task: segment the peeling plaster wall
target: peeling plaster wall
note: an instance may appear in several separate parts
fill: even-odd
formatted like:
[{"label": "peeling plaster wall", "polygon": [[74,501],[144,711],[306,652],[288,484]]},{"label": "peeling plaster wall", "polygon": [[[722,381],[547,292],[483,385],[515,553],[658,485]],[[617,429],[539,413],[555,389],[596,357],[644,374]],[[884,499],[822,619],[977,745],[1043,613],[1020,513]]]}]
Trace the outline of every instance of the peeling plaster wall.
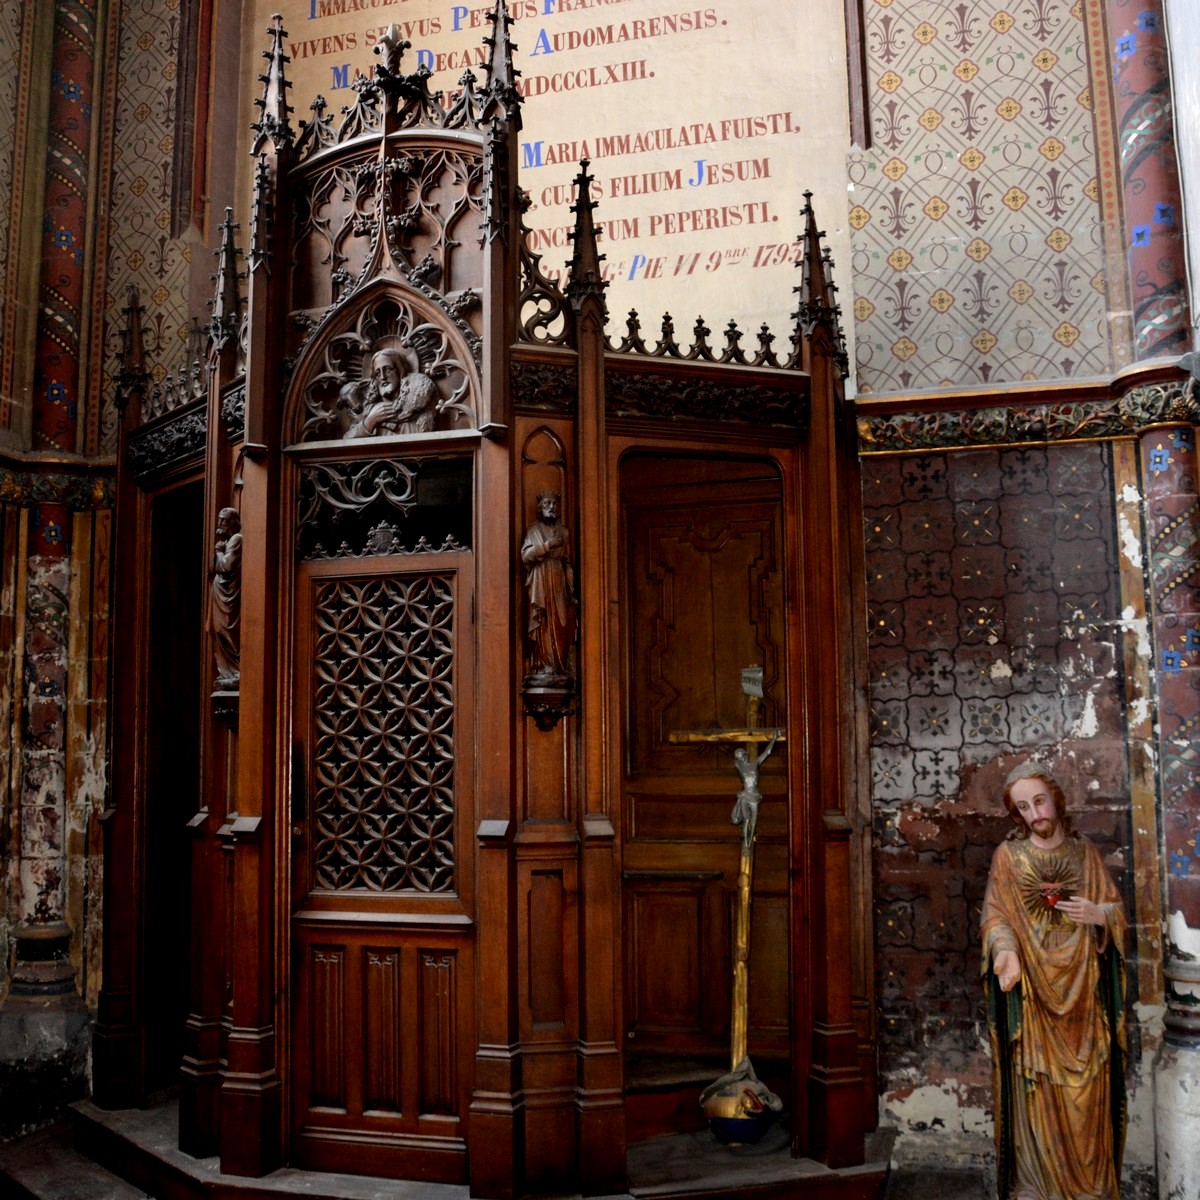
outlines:
[{"label": "peeling plaster wall", "polygon": [[[876,961],[880,1023],[881,1118],[899,1127],[898,1161],[954,1158],[991,1163],[992,1079],[980,970],[979,918],[991,855],[1010,827],[999,797],[1007,771],[1031,754],[1050,765],[1066,788],[1077,828],[1094,840],[1122,890],[1131,922],[1136,915],[1122,640],[1129,630],[1119,585],[1119,537],[1111,444],[1093,443],[869,457],[864,464],[869,629]],[[1148,1061],[1143,1061],[1143,1014],[1130,1017],[1131,1172],[1154,1160]],[[1138,961],[1133,937],[1127,948],[1130,1013],[1138,1014]]]},{"label": "peeling plaster wall", "polygon": [[[4,865],[0,898],[0,999],[8,990],[12,932],[23,920],[48,915],[65,918],[72,931],[72,961],[81,993],[93,1008],[100,983],[102,867],[99,818],[105,804],[107,781],[107,715],[111,512],[103,507],[74,514],[71,559],[43,577],[34,595],[46,595],[48,608],[30,609],[26,579],[39,565],[25,560],[30,510],[22,505],[0,503],[0,716],[5,726],[0,742],[0,860]],[[64,689],[66,725],[39,726],[36,711],[24,718],[30,693],[53,685]],[[62,632],[62,644],[49,647],[62,679],[54,681],[25,653],[29,645]],[[21,757],[27,744],[38,771],[26,771],[24,794],[19,787]],[[61,611],[62,622],[48,613]]]}]

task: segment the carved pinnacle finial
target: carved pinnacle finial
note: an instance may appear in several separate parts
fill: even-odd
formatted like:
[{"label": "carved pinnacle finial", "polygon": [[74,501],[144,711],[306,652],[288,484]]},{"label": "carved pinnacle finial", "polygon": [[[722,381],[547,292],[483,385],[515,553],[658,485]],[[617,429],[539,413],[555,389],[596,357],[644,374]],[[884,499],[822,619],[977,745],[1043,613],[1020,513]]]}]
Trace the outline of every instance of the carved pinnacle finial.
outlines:
[{"label": "carved pinnacle finial", "polygon": [[221,234],[221,245],[215,253],[218,260],[218,270],[212,277],[216,284],[214,299],[211,303],[212,312],[208,328],[209,337],[217,351],[221,350],[231,336],[236,334],[240,324],[242,308],[242,298],[239,283],[243,276],[237,268],[242,252],[235,239],[235,234],[241,226],[233,221],[233,211],[231,207],[226,207],[224,220],[220,226]]},{"label": "carved pinnacle finial", "polygon": [[486,169],[485,173],[486,187],[483,229],[480,242],[490,242],[498,239],[508,242],[510,174],[508,164],[504,150],[506,142],[498,119],[490,122],[485,157]]},{"label": "carved pinnacle finial", "polygon": [[375,52],[380,56],[380,61],[377,65],[377,73],[385,73],[391,75],[401,74],[400,68],[404,51],[411,47],[411,43],[401,37],[398,26],[393,22],[376,43]]},{"label": "carved pinnacle finial", "polygon": [[251,148],[252,155],[258,156],[269,139],[277,149],[292,145],[293,133],[288,118],[293,109],[287,102],[287,91],[292,85],[286,77],[285,65],[292,60],[284,52],[284,40],[287,36],[280,14],[274,14],[272,27],[267,31],[272,39],[271,48],[262,54],[268,61],[268,71],[258,77],[264,86],[263,97],[254,101],[260,112],[260,119],[250,125],[257,135]]},{"label": "carved pinnacle finial", "polygon": [[800,236],[802,251],[799,259],[802,275],[801,284],[793,290],[799,295],[802,308],[822,305],[825,301],[825,282],[821,239],[823,234],[817,228],[811,190],[803,193],[805,202],[800,214],[804,221],[804,229]]},{"label": "carved pinnacle finial", "polygon": [[832,280],[833,261],[824,242],[824,232],[818,229],[810,191],[804,191],[805,204],[800,214],[804,220],[804,229],[799,238],[802,245],[798,265],[801,270],[801,282],[794,290],[799,297],[799,307],[794,314],[793,359],[797,357],[802,339],[811,338],[815,328],[821,324],[828,329],[831,340],[831,352],[843,376],[847,376],[849,367],[841,321],[841,310],[836,300],[837,289]]},{"label": "carved pinnacle finial", "polygon": [[266,154],[258,155],[256,164],[251,225],[250,249],[248,259],[249,273],[254,274],[261,267],[269,268],[271,231],[274,219],[274,204],[271,194],[272,172],[267,163]]},{"label": "carved pinnacle finial", "polygon": [[486,15],[493,28],[492,35],[483,39],[485,45],[489,47],[489,55],[486,67],[488,83],[484,93],[484,101],[479,123],[490,122],[500,116],[509,121],[514,129],[521,128],[521,98],[516,86],[516,80],[520,73],[513,65],[513,53],[516,48],[509,39],[509,30],[512,20],[508,13],[505,0],[495,0],[494,10]]},{"label": "carved pinnacle finial", "polygon": [[127,294],[127,302],[123,309],[124,325],[121,335],[122,344],[119,369],[116,380],[116,403],[119,411],[124,412],[131,394],[145,390],[149,378],[145,368],[142,322],[143,307],[140,303],[140,295],[136,284],[129,284]]},{"label": "carved pinnacle finial", "polygon": [[595,298],[604,310],[603,294],[607,285],[602,277],[600,264],[606,257],[598,252],[598,231],[594,225],[593,214],[597,202],[589,197],[592,178],[588,172],[589,160],[583,159],[580,163],[580,172],[574,180],[577,187],[577,198],[570,210],[575,213],[575,230],[569,234],[574,246],[574,253],[569,268],[566,294],[576,309],[580,309],[588,298]]}]

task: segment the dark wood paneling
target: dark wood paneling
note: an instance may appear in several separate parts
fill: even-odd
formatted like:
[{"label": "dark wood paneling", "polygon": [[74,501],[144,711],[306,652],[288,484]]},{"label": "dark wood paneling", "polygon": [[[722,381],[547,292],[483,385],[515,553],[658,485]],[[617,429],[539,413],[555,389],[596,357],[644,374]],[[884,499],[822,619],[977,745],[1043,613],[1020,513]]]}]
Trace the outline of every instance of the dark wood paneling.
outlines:
[{"label": "dark wood paneling", "polygon": [[470,694],[471,655],[461,653],[460,631],[470,612],[469,554],[453,553],[356,559],[304,563],[298,584],[297,736],[293,832],[296,857],[293,929],[296,982],[292,1070],[293,1140],[296,1161],[314,1169],[454,1182],[464,1179],[474,1013],[471,893],[472,829],[471,707],[457,698]]},{"label": "dark wood paneling", "polygon": [[534,1032],[543,1032],[565,1029],[566,965],[563,954],[563,934],[564,904],[562,870],[535,870],[531,874],[527,903],[530,997],[530,1017]]},{"label": "dark wood paneling", "polygon": [[708,1032],[704,1018],[706,968],[719,970],[723,962],[707,963],[706,950],[711,939],[712,881],[682,882],[645,880],[629,886],[627,897],[630,959],[627,968],[632,983],[629,991],[628,1034],[640,1043],[644,1039],[659,1048],[693,1045]]},{"label": "dark wood paneling", "polygon": [[457,958],[454,952],[422,950],[420,954],[420,1009],[419,1016],[421,1093],[419,1099],[419,1112],[423,1115],[432,1114],[458,1116],[459,1110],[457,1035]]},{"label": "dark wood paneling", "polygon": [[364,1109],[400,1113],[403,1107],[401,1085],[403,1066],[403,1055],[400,1036],[400,953],[394,949],[366,948],[363,952],[365,959],[364,1015]]},{"label": "dark wood paneling", "polygon": [[342,948],[312,947],[310,962],[312,1000],[312,1019],[308,1030],[312,1067],[312,1106],[346,1109],[346,1099],[344,1073],[345,1051],[345,958]]},{"label": "dark wood paneling", "polygon": [[312,1169],[455,1182],[465,1178],[465,1118],[469,1093],[470,1043],[461,1033],[473,1015],[470,987],[463,987],[463,972],[472,970],[469,926],[456,933],[437,933],[398,920],[384,929],[330,922],[312,915],[297,922],[296,1044],[307,1052],[295,1055],[293,1091],[294,1142],[298,1164]]}]

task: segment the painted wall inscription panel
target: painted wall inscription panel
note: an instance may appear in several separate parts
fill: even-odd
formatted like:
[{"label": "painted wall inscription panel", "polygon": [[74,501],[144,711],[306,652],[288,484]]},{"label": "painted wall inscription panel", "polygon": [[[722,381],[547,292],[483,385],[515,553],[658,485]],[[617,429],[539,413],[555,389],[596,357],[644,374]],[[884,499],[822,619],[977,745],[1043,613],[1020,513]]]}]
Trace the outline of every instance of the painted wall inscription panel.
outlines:
[{"label": "painted wall inscription panel", "polygon": [[[818,217],[828,231],[835,258],[847,265],[849,251],[843,183],[849,134],[842,0],[811,0],[791,6],[718,0],[711,4],[655,0],[510,0],[519,87],[525,98],[520,177],[534,204],[526,219],[547,272],[556,273],[570,260],[571,188],[582,158],[591,162],[611,314],[618,322],[634,307],[650,326],[668,309],[680,324],[703,314],[710,324],[733,317],[752,332],[765,320],[779,336],[787,330],[798,278],[795,243],[805,188],[813,190]],[[326,0],[258,0],[258,27],[264,30],[276,10],[284,16],[297,119],[317,92],[334,108],[349,101],[355,71],[370,71],[378,38],[393,21],[411,44],[401,69],[428,68],[435,88],[452,91],[466,69],[483,81],[491,4]],[[810,35],[815,28],[826,34],[818,51]]]}]

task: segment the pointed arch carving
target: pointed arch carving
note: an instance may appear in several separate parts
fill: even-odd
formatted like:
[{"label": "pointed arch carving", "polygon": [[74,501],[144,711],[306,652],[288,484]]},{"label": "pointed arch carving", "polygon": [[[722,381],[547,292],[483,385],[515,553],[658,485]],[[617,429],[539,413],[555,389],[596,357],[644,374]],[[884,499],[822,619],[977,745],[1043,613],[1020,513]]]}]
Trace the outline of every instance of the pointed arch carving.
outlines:
[{"label": "pointed arch carving", "polygon": [[482,274],[477,247],[483,226],[483,162],[478,145],[450,135],[437,141],[429,134],[418,145],[389,141],[381,158],[378,145],[371,141],[314,158],[296,173],[293,246],[294,307],[305,312],[319,311],[347,299],[389,262],[414,289],[442,299],[454,316],[480,334],[470,316],[479,308]]},{"label": "pointed arch carving", "polygon": [[478,378],[471,350],[462,334],[437,304],[394,283],[374,288],[358,302],[349,303],[312,336],[297,367],[288,401],[284,425],[286,442],[345,441],[401,438],[414,434],[471,429],[476,426]]}]

